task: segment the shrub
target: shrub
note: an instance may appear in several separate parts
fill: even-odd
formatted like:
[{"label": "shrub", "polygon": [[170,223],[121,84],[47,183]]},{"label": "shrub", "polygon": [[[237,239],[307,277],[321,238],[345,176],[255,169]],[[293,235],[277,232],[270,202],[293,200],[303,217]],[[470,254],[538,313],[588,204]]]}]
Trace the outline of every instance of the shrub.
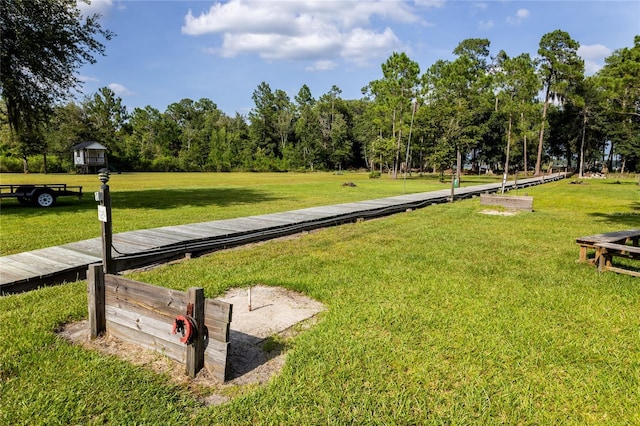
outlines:
[{"label": "shrub", "polygon": [[19,173],[23,172],[23,164],[22,159],[17,158],[12,156],[0,156],[0,172],[5,173]]}]

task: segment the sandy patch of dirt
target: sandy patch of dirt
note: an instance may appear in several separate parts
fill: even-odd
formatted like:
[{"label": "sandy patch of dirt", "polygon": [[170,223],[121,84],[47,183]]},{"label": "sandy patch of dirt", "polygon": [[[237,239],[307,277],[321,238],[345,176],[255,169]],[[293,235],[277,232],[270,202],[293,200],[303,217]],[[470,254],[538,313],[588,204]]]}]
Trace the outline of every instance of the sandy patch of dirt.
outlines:
[{"label": "sandy patch of dirt", "polygon": [[515,211],[506,210],[502,211],[494,210],[483,210],[479,212],[482,214],[490,215],[509,216],[513,216],[517,214]]},{"label": "sandy patch of dirt", "polygon": [[243,388],[264,383],[280,372],[286,358],[286,343],[287,339],[315,324],[317,314],[325,309],[324,305],[304,295],[279,287],[256,285],[251,288],[251,310],[249,310],[248,289],[233,289],[217,299],[233,304],[233,308],[228,357],[231,379],[224,383],[210,376],[204,368],[193,380],[185,375],[185,366],[161,354],[129,344],[107,334],[95,340],[89,340],[89,325],[87,320],[67,324],[58,331],[59,335],[74,344],[109,355],[117,357],[167,376],[174,382],[193,390],[205,405],[220,404],[227,401],[234,395],[241,394]]}]

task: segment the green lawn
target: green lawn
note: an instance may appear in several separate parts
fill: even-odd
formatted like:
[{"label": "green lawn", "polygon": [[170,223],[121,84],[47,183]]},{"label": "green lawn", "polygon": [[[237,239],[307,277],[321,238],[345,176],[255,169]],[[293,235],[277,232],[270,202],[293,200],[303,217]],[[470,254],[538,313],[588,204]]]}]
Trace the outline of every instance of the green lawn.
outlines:
[{"label": "green lawn", "polygon": [[[577,263],[576,237],[640,226],[640,189],[636,180],[619,178],[573,185],[571,179],[526,189],[534,198],[535,212],[524,212],[511,217],[482,215],[478,199],[460,201],[375,220],[329,228],[284,241],[272,241],[130,275],[135,279],[178,289],[201,285],[209,298],[229,288],[258,283],[281,286],[307,294],[328,306],[316,326],[287,341],[288,358],[281,374],[265,386],[236,389],[237,397],[223,406],[202,406],[195,394],[142,367],[72,346],[55,336],[54,330],[66,322],[86,317],[86,282],[73,283],[0,298],[0,424],[471,424],[640,424],[640,287],[637,278],[611,273],[599,274],[594,267]],[[127,198],[140,204],[132,210],[123,209],[118,216],[129,223],[131,214],[149,213],[153,226],[190,221],[263,213],[402,193],[402,183],[350,175],[307,174],[301,175],[258,175],[237,175],[238,186],[247,196],[236,201],[230,195],[223,204],[205,198],[211,190],[225,191],[224,185],[198,191],[191,207],[149,208],[143,203],[165,194],[153,186]],[[406,181],[407,193],[443,187],[435,178]],[[5,204],[2,209],[3,248],[6,216],[16,215],[14,224],[34,219]],[[94,201],[82,206],[94,226]],[[230,183],[236,175],[212,175]],[[355,189],[339,185],[346,179],[358,185]],[[112,189],[115,197],[119,176],[113,176]],[[284,183],[279,179],[293,176],[300,181]],[[175,181],[178,190],[188,184]]]},{"label": "green lawn", "polygon": [[[437,174],[394,180],[384,177],[380,179],[369,179],[367,173],[169,173],[113,173],[109,182],[113,209],[113,232],[118,232],[255,215],[292,210],[321,205],[334,204],[449,188],[451,182],[439,183]],[[60,197],[56,207],[47,209],[21,206],[16,199],[9,198],[2,200],[0,220],[0,254],[5,255],[92,238],[100,236],[101,229],[93,193],[99,190],[101,184],[96,175],[34,174],[0,174],[0,184],[43,183],[64,183],[83,187],[84,196],[80,201],[75,197]],[[500,177],[475,176],[465,179],[463,185],[500,181]],[[353,182],[357,187],[342,186],[345,182]]]}]

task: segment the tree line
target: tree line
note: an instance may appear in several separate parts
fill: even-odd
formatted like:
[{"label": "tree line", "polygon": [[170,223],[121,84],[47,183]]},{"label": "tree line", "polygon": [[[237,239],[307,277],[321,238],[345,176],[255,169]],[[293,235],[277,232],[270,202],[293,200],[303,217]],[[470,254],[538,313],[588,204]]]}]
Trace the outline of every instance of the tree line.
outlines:
[{"label": "tree line", "polygon": [[[2,101],[0,105],[0,168],[4,171],[32,170],[61,172],[73,170],[71,147],[82,141],[97,141],[108,148],[110,165],[118,170],[141,171],[268,171],[366,169],[395,176],[407,170],[434,171],[453,169],[459,176],[466,169],[474,173],[489,171],[525,171],[539,175],[555,160],[582,173],[594,169],[619,167],[623,171],[638,171],[640,154],[640,36],[636,36],[632,47],[619,49],[606,59],[604,67],[593,76],[585,76],[583,61],[578,54],[579,43],[561,29],[541,36],[537,58],[525,53],[511,58],[504,50],[491,57],[489,39],[465,39],[453,50],[454,60],[439,60],[423,71],[406,53],[395,52],[381,65],[382,77],[363,86],[360,100],[343,99],[337,85],[317,98],[305,84],[293,98],[263,81],[252,93],[254,105],[248,115],[227,116],[211,99],[183,99],[167,106],[163,112],[151,106],[127,111],[120,98],[106,86],[79,102],[66,100],[61,92],[65,82],[72,87],[79,82],[67,80],[75,74],[40,79],[38,85],[16,85],[16,75],[25,70],[24,60],[12,72],[11,63],[19,53],[16,48],[30,49],[3,41]],[[101,54],[105,47],[91,38],[99,33],[108,39],[111,34],[100,28],[96,19],[84,23],[85,38],[74,37],[71,68],[81,61],[93,62],[92,52]],[[31,52],[31,76],[60,68],[37,60],[37,52]],[[10,41],[16,39],[4,25],[2,37]],[[52,84],[57,91],[31,92]],[[55,25],[73,26],[73,19]]]}]

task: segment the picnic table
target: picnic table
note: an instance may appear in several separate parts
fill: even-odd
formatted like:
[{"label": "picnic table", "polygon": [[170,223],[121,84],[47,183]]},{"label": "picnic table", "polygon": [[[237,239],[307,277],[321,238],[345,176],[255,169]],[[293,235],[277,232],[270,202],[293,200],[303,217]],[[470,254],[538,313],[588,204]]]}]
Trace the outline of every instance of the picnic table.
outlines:
[{"label": "picnic table", "polygon": [[[597,265],[599,271],[603,272],[607,270],[634,276],[640,276],[640,272],[613,266],[613,258],[616,256],[636,260],[640,260],[640,229],[625,230],[576,238],[576,242],[580,247],[579,262],[583,262]],[[594,250],[594,256],[589,258],[589,251]]]}]

